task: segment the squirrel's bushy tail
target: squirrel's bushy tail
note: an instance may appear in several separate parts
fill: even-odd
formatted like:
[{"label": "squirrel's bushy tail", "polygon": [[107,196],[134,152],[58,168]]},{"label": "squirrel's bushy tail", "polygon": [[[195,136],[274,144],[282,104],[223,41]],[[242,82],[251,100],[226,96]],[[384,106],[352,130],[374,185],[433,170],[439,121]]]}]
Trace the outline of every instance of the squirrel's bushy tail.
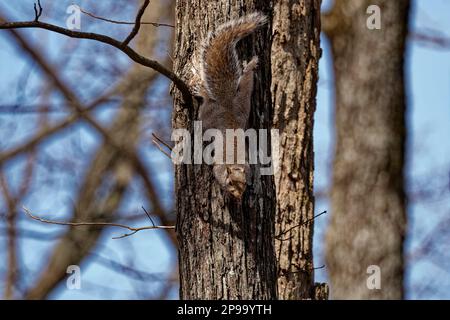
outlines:
[{"label": "squirrel's bushy tail", "polygon": [[205,88],[211,98],[218,101],[225,101],[236,94],[239,77],[241,76],[241,65],[238,59],[235,47],[237,42],[257,29],[267,22],[267,17],[258,11],[235,20],[232,20],[219,26],[216,31],[210,33],[203,45],[201,53],[202,73],[202,77]]}]

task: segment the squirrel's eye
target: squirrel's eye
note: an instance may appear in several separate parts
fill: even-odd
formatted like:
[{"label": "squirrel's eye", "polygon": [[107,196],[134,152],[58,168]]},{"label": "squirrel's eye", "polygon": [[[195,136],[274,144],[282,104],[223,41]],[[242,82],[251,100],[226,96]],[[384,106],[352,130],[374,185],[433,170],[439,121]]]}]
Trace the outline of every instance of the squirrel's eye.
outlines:
[{"label": "squirrel's eye", "polygon": [[197,101],[199,105],[203,104],[204,100],[204,99],[203,97],[199,95],[195,95],[194,97],[196,101]]}]

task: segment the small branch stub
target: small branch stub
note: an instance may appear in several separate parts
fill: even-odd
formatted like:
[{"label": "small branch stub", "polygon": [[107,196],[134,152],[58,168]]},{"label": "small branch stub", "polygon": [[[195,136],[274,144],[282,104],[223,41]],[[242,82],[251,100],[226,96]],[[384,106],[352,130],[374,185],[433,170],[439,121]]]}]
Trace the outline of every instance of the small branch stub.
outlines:
[{"label": "small branch stub", "polygon": [[41,5],[40,0],[38,0],[37,3],[38,4],[34,3],[35,20],[34,18],[35,23],[36,21],[37,23],[39,19],[42,14],[43,10],[43,9]]}]

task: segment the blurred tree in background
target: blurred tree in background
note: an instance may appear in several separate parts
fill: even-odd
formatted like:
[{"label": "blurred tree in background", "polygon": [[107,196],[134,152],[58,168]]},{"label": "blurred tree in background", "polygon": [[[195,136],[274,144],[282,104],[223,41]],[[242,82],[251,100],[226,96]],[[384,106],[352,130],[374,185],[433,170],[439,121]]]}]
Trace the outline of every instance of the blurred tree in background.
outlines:
[{"label": "blurred tree in background", "polygon": [[[333,183],[331,191],[331,220],[326,242],[326,264],[329,272],[332,297],[338,299],[403,299],[403,243],[406,231],[406,210],[404,184],[405,121],[406,103],[405,98],[404,65],[405,46],[408,29],[409,1],[388,1],[336,1],[331,11],[324,15],[323,28],[331,43],[336,89],[336,109],[335,113],[336,143],[333,170]],[[382,285],[378,291],[368,288],[366,281],[370,265],[379,270]],[[380,10],[379,29],[369,29],[369,17],[366,11],[371,5]]]}]

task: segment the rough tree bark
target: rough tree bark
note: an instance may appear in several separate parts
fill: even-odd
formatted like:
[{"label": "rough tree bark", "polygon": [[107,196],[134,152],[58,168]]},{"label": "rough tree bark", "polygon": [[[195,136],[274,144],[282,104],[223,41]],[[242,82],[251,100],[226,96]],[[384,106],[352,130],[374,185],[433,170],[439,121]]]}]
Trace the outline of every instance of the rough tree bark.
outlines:
[{"label": "rough tree bark", "polygon": [[[237,203],[223,194],[213,177],[211,167],[204,165],[182,165],[175,167],[175,181],[177,224],[177,232],[179,244],[180,299],[276,299],[276,267],[274,249],[274,223],[275,197],[273,176],[261,176],[257,165],[253,166],[251,185],[248,185],[241,203]],[[223,0],[217,1],[191,0],[189,1],[177,1],[176,12],[175,72],[188,81],[191,75],[191,59],[209,30],[214,29],[222,22],[256,10],[271,14],[270,0],[258,1],[239,1]],[[251,56],[258,54],[260,63],[257,73],[250,120],[250,128],[270,128],[271,123],[270,64],[270,24],[246,39],[238,46],[240,55],[248,61]],[[198,118],[198,105],[188,108],[183,103],[180,95],[176,92],[174,96],[173,128],[188,128],[192,135],[193,121]]]},{"label": "rough tree bark", "polygon": [[280,130],[280,168],[275,177],[277,199],[276,214],[276,234],[280,236],[275,240],[278,265],[278,298],[283,299],[313,299],[315,295],[312,247],[314,220],[313,172],[314,168],[313,135],[313,118],[316,105],[316,94],[318,74],[318,63],[321,54],[320,43],[320,10],[321,0],[281,0],[275,2],[273,24],[272,63],[272,91],[274,114],[273,127]]},{"label": "rough tree bark", "polygon": [[[331,196],[332,208],[331,222],[327,235],[326,261],[331,283],[331,297],[337,299],[401,299],[403,295],[403,243],[406,227],[405,200],[403,180],[405,133],[405,112],[404,63],[405,41],[407,34],[409,0],[363,0],[345,1],[336,1],[332,11],[322,18],[323,28],[330,40],[333,54],[336,90],[336,146]],[[365,13],[369,5],[378,5],[381,10],[381,30],[370,30],[365,26],[369,15]],[[381,290],[369,290],[366,283],[369,276],[367,268],[372,265],[380,266],[381,275]]]}]

